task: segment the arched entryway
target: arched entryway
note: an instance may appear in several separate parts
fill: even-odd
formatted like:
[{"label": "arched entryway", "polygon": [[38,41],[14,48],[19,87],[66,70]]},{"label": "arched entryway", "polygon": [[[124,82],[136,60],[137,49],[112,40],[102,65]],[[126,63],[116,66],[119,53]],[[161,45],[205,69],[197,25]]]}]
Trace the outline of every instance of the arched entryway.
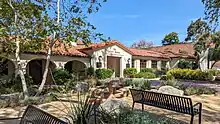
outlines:
[{"label": "arched entryway", "polygon": [[[27,70],[27,74],[32,77],[32,78],[34,82],[34,84],[39,85],[40,85],[41,81],[42,81],[43,75],[45,69],[46,61],[45,59],[35,59],[30,61],[29,61],[26,68]],[[47,77],[46,84],[51,84],[53,83],[52,72],[56,67],[56,66],[51,60],[49,67],[49,69]]]},{"label": "arched entryway", "polygon": [[71,73],[72,73],[79,78],[81,78],[85,76],[86,74],[86,66],[83,62],[76,60],[72,60],[74,61],[70,61],[65,64],[64,68]]},{"label": "arched entryway", "polygon": [[0,57],[0,75],[4,75],[11,76],[15,73],[15,64],[14,64],[12,60],[11,62],[11,60],[4,57]]}]

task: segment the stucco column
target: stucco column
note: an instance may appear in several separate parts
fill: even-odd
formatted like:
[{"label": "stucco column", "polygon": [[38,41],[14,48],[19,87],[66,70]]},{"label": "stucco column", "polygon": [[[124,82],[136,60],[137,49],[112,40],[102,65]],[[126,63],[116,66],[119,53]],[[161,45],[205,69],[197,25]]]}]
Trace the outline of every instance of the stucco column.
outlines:
[{"label": "stucco column", "polygon": [[146,64],[146,68],[151,68],[151,60],[147,60]]},{"label": "stucco column", "polygon": [[137,72],[140,72],[140,61],[141,60],[138,59],[134,60],[134,66],[137,70]]},{"label": "stucco column", "polygon": [[157,61],[157,69],[160,70],[161,70],[161,61]]}]

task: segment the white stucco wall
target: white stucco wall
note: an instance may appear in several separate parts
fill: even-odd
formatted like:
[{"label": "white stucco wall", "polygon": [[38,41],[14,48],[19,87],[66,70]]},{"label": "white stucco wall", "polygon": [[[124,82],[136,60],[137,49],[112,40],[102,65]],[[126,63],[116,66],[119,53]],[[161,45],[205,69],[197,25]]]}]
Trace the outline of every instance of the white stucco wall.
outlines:
[{"label": "white stucco wall", "polygon": [[99,62],[99,56],[103,57],[102,58],[101,60],[102,66],[102,68],[107,68],[107,57],[109,56],[118,57],[122,58],[120,60],[120,77],[123,77],[123,70],[126,68],[127,60],[130,59],[130,67],[131,65],[132,59],[132,55],[118,46],[116,45],[112,45],[114,46],[111,46],[100,49],[97,50],[92,53],[91,63],[92,67],[97,68],[96,66],[96,62]]}]

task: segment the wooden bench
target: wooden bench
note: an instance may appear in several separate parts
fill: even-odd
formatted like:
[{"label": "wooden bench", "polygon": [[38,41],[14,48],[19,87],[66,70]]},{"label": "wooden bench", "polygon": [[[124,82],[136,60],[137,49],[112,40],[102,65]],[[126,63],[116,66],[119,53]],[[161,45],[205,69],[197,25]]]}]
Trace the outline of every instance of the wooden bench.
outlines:
[{"label": "wooden bench", "polygon": [[178,96],[165,94],[148,91],[137,90],[135,89],[130,89],[130,90],[133,100],[132,110],[134,108],[134,104],[137,103],[141,103],[142,105],[142,112],[144,109],[144,105],[148,105],[157,107],[169,110],[186,114],[191,115],[191,119],[190,124],[193,124],[194,117],[195,115],[199,115],[199,124],[201,124],[201,115],[202,105],[201,103],[197,103],[193,105],[192,102],[191,98],[189,98]]},{"label": "wooden bench", "polygon": [[22,117],[15,118],[11,118],[1,119],[0,120],[16,120],[14,119],[19,120],[20,118],[20,123],[18,124],[67,124],[67,122],[63,122],[65,121],[59,119],[52,115],[51,115],[48,113],[42,110],[31,105],[29,105],[24,112],[22,116]]}]

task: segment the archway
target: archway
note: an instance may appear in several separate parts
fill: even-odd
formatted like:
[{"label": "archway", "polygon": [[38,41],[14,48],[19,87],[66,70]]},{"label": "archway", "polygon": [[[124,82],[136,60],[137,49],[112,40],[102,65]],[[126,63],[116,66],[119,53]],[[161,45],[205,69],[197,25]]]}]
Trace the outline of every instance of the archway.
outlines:
[{"label": "archway", "polygon": [[[41,81],[42,81],[43,75],[45,69],[46,61],[45,59],[35,59],[30,61],[29,61],[26,68],[27,72],[28,75],[32,77],[34,84],[39,85],[40,85]],[[55,62],[54,64],[51,60],[49,67],[49,69],[47,77],[46,84],[51,84],[53,83],[52,72],[56,67]]]},{"label": "archway", "polygon": [[71,73],[72,73],[79,78],[83,78],[86,74],[86,66],[83,62],[76,60],[72,60],[74,61],[70,61],[65,64],[64,68]]},{"label": "archway", "polygon": [[4,57],[0,57],[0,75],[4,75],[11,76],[15,73],[15,64],[14,64],[12,60],[11,62],[11,60]]}]

